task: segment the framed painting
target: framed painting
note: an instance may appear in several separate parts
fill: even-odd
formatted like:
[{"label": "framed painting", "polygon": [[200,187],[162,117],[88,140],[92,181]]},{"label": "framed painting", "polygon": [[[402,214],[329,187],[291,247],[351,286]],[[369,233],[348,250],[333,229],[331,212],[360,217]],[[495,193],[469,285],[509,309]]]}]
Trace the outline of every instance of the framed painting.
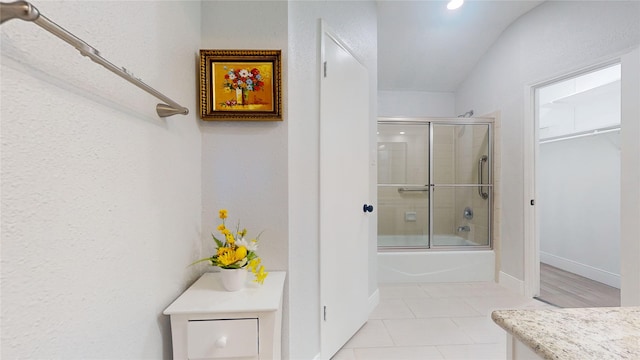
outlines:
[{"label": "framed painting", "polygon": [[282,121],[281,76],[281,50],[212,50],[200,49],[200,113],[202,120],[275,121]]}]

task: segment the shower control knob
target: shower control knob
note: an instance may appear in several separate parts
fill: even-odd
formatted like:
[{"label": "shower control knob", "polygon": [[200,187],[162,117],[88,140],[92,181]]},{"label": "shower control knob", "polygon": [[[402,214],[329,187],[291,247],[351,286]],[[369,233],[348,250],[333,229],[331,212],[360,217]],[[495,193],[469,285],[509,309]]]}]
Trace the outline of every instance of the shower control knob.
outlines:
[{"label": "shower control knob", "polygon": [[373,210],[373,205],[369,205],[365,204],[363,206],[363,210],[365,213],[368,212],[372,212]]}]

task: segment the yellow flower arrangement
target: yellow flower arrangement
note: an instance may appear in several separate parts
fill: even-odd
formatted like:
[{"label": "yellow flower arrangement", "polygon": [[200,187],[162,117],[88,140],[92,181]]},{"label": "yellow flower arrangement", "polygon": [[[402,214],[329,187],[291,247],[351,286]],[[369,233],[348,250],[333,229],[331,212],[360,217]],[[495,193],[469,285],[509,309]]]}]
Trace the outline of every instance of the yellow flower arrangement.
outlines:
[{"label": "yellow flower arrangement", "polygon": [[224,241],[218,239],[212,234],[213,239],[217,246],[216,252],[211,256],[196,261],[191,265],[207,261],[213,266],[217,266],[224,269],[237,269],[247,267],[255,276],[255,282],[262,284],[269,273],[265,271],[257,252],[259,233],[254,240],[247,241],[245,237],[247,233],[246,229],[240,230],[239,223],[236,229],[235,233],[227,228],[225,220],[228,216],[228,211],[222,208],[219,212],[219,217],[223,222],[216,228],[224,237]]}]

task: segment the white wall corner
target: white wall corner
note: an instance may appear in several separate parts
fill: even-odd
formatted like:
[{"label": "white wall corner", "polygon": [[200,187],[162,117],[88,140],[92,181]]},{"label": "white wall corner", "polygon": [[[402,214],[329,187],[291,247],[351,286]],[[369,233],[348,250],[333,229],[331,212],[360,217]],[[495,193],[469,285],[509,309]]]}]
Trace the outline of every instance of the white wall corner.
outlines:
[{"label": "white wall corner", "polygon": [[520,295],[524,295],[524,281],[516,278],[500,270],[499,277],[499,284],[511,290],[516,292]]}]

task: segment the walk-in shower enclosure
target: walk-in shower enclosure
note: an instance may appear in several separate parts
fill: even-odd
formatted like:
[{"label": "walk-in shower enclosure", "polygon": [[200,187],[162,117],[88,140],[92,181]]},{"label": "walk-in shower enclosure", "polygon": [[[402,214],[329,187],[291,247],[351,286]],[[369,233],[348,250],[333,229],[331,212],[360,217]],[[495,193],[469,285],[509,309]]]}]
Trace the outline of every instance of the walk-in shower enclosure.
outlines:
[{"label": "walk-in shower enclosure", "polygon": [[490,249],[492,245],[491,226],[493,182],[492,177],[492,119],[470,118],[435,119],[395,118],[379,118],[378,127],[378,251],[425,250],[457,250]]}]

